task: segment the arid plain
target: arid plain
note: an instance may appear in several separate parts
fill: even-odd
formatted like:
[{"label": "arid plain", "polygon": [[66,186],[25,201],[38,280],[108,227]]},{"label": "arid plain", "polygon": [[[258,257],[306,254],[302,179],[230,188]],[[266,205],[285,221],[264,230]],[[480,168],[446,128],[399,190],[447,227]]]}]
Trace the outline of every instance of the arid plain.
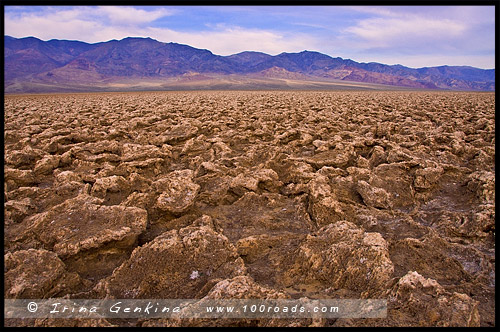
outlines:
[{"label": "arid plain", "polygon": [[192,91],[31,95],[6,95],[4,104],[5,298],[143,299],[170,298],[196,299],[211,298],[315,298],[388,299],[388,316],[383,319],[286,319],[230,320],[204,319],[66,320],[42,319],[6,320],[6,325],[51,326],[493,326],[495,318],[495,93],[384,91]]}]

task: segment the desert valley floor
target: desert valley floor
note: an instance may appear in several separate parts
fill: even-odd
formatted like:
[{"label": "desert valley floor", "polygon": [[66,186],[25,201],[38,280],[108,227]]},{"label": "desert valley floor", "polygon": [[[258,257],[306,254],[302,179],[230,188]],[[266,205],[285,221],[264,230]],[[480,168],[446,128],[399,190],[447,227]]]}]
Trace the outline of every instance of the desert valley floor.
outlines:
[{"label": "desert valley floor", "polygon": [[4,107],[4,215],[5,299],[39,299],[59,297],[78,299],[158,299],[249,298],[388,299],[387,317],[378,319],[193,319],[8,319],[4,324],[16,326],[493,326],[495,319],[495,93],[402,91],[181,91],[175,92],[93,93],[34,95],[6,95]]}]

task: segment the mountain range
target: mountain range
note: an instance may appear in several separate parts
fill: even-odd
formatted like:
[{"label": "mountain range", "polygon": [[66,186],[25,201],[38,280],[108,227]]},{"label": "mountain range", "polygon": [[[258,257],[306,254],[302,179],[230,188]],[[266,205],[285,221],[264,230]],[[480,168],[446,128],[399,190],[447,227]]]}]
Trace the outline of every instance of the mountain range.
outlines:
[{"label": "mountain range", "polygon": [[349,59],[335,58],[318,52],[282,53],[274,56],[259,52],[247,51],[227,56],[214,55],[211,51],[176,43],[165,43],[149,38],[137,38],[131,37],[92,44],[79,41],[59,40],[43,41],[34,37],[18,38],[4,36],[4,84],[6,93],[16,93],[82,91],[159,90],[186,89],[431,89],[489,91],[495,91],[495,69],[482,69],[466,66],[450,66],[428,67],[415,69],[399,65],[388,65],[377,63],[360,63]]}]

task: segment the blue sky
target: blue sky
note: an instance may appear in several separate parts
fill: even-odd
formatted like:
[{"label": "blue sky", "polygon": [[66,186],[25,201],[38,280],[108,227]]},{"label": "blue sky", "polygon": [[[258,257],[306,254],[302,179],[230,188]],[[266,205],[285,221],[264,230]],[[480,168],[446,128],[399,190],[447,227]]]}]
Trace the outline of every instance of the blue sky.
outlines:
[{"label": "blue sky", "polygon": [[334,57],[348,58],[360,62],[377,62],[389,64],[401,64],[412,68],[443,65],[466,65],[481,68],[494,68],[495,56],[495,6],[234,6],[78,6],[5,6],[5,34],[15,37],[33,36],[43,40],[56,39],[78,40],[93,43],[128,37],[149,37],[164,42],[175,42],[209,50],[218,55],[228,55],[247,50],[264,52],[273,55],[283,52],[318,51]]}]

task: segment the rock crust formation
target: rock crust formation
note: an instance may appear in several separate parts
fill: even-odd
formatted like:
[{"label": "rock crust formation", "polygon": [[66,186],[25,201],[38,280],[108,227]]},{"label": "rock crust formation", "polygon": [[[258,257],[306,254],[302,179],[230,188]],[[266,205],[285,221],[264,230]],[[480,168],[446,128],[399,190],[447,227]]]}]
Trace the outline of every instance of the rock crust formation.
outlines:
[{"label": "rock crust formation", "polygon": [[388,317],[377,319],[180,319],[73,319],[7,319],[9,326],[494,326],[495,281],[495,96],[487,93],[440,92],[197,91],[191,92],[163,92],[5,96],[4,167],[5,299],[65,297],[131,299],[166,298],[211,299],[244,298],[387,299]]}]

